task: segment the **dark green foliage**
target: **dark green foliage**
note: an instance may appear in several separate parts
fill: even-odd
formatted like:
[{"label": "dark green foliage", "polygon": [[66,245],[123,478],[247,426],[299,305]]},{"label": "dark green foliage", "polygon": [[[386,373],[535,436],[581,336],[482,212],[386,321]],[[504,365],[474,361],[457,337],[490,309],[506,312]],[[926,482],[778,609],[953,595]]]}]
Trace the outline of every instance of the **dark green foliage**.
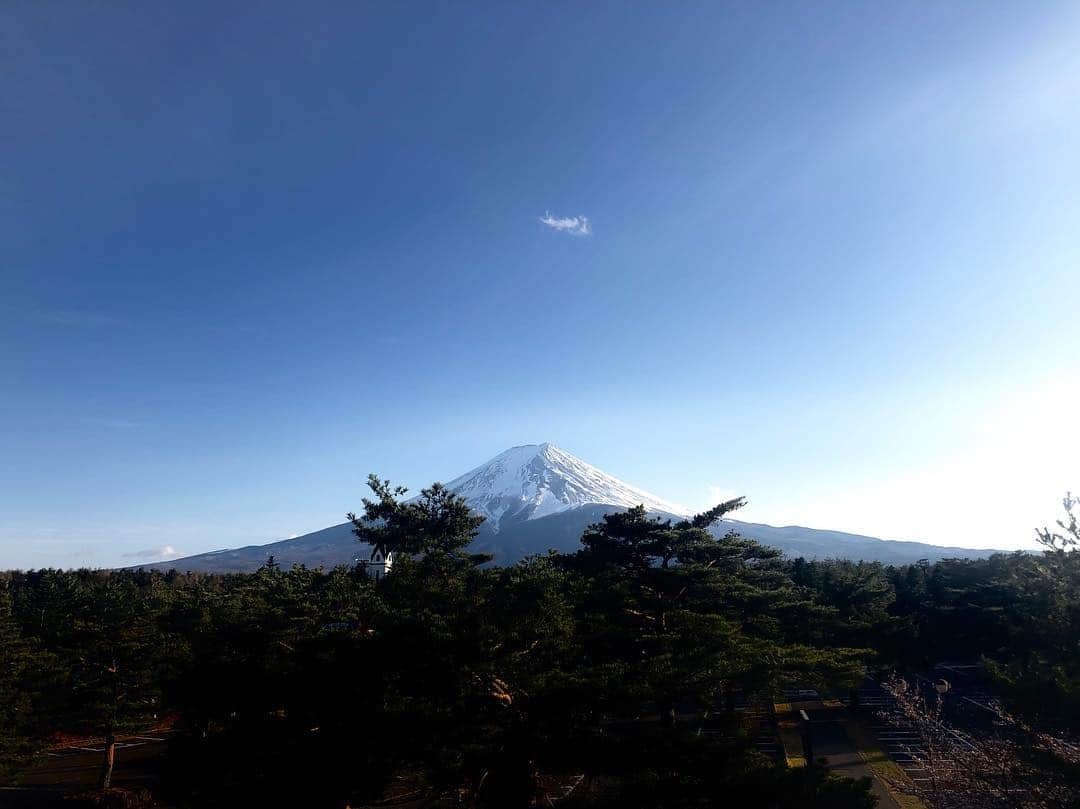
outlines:
[{"label": "dark green foliage", "polygon": [[452,557],[461,555],[475,537],[484,518],[473,515],[464,500],[438,483],[422,490],[419,498],[406,502],[397,499],[408,491],[370,474],[368,484],[375,495],[374,499],[364,498],[364,515],[361,519],[351,512],[348,516],[355,526],[354,531],[360,540],[373,546],[373,550],[383,553],[391,552],[400,556],[438,556]]},{"label": "dark green foliage", "polygon": [[[363,518],[352,515],[358,537],[396,555],[392,573],[375,582],[356,570],[283,569],[271,560],[254,574],[218,576],[149,572],[43,571],[0,575],[0,773],[21,770],[55,732],[94,734],[106,741],[169,716],[182,728],[162,767],[159,793],[175,807],[366,805],[391,792],[479,807],[527,807],[555,782],[584,779],[566,806],[671,807],[871,807],[868,786],[813,770],[786,770],[753,751],[733,710],[736,697],[768,704],[785,686],[845,690],[860,681],[867,662],[919,669],[936,660],[984,657],[1016,710],[1041,728],[1077,728],[1079,557],[1067,549],[1076,536],[1074,521],[1047,537],[1048,553],[889,568],[873,563],[783,561],[776,551],[732,534],[717,540],[705,529],[742,503],[734,500],[684,522],[659,521],[639,508],[608,516],[585,533],[579,554],[533,557],[509,568],[487,567],[469,548],[479,522],[462,500],[436,484],[408,503],[402,491],[373,476]],[[730,731],[720,739],[697,733],[706,709]]]},{"label": "dark green foliage", "polygon": [[602,698],[608,711],[633,714],[644,699],[656,705],[665,724],[675,725],[677,702],[686,701],[700,710],[732,692],[771,694],[781,682],[801,681],[853,685],[864,676],[859,652],[846,649],[821,649],[810,646],[811,638],[796,631],[803,615],[813,611],[807,594],[799,591],[785,574],[776,551],[732,534],[718,540],[705,529],[717,518],[741,504],[737,499],[687,521],[674,524],[649,517],[641,507],[606,516],[603,522],[591,527],[582,538],[584,549],[566,563],[588,581],[583,622],[587,638],[587,665],[603,680]]},{"label": "dark green foliage", "polygon": [[43,719],[45,693],[57,684],[49,679],[51,660],[39,650],[35,641],[24,637],[12,611],[12,600],[8,582],[0,581],[0,778],[11,778],[31,763],[41,751],[48,725]]},{"label": "dark green foliage", "polygon": [[999,584],[1015,600],[1004,607],[1015,627],[1008,655],[994,655],[989,666],[1017,712],[1036,724],[1075,732],[1080,726],[1080,552],[1080,526],[1074,510],[1080,501],[1068,494],[1063,501],[1066,517],[1057,523],[1059,532],[1044,528],[1036,534],[1046,550],[1041,558],[1033,558],[1013,567],[1007,579]]},{"label": "dark green foliage", "polygon": [[878,663],[890,663],[899,655],[910,619],[898,616],[893,611],[896,594],[885,567],[878,562],[856,562],[844,560],[816,561],[795,559],[786,566],[794,584],[812,592],[818,608],[813,615],[813,625],[806,630],[821,642],[831,646],[874,648]]}]

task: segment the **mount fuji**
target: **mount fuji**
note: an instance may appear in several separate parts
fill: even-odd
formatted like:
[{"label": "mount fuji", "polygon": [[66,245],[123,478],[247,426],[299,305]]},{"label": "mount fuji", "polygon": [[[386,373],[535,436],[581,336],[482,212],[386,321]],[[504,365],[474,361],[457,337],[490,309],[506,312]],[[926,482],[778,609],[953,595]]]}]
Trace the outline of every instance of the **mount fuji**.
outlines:
[{"label": "mount fuji", "polygon": [[[651,515],[678,520],[690,515],[691,511],[615,478],[550,443],[516,446],[446,484],[447,488],[463,497],[474,511],[486,518],[472,547],[475,551],[492,554],[496,564],[507,564],[550,549],[565,552],[577,550],[583,529],[608,514],[642,504]],[[993,551],[935,546],[918,542],[890,541],[860,535],[795,526],[777,527],[726,519],[711,529],[718,535],[730,530],[782,550],[788,557],[841,558],[899,564],[946,558],[976,558],[990,555]],[[268,544],[216,551],[140,567],[186,571],[235,572],[258,569],[271,555],[285,568],[297,565],[332,567],[368,558],[369,548],[357,542],[350,523],[343,523],[305,535]]]},{"label": "mount fuji", "polygon": [[591,505],[602,505],[626,508],[642,505],[650,512],[687,516],[688,510],[621,481],[549,443],[513,447],[480,466],[446,484],[447,488],[464,497],[475,512],[485,517],[493,532],[498,533],[504,519],[509,523],[537,519]]}]

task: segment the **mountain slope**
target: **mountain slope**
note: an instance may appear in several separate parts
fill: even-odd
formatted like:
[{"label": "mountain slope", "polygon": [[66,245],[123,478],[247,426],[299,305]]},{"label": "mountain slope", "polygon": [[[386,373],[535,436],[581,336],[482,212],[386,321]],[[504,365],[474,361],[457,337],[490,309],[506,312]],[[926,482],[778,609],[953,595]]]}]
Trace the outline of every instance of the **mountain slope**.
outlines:
[{"label": "mountain slope", "polygon": [[[497,564],[509,564],[531,554],[544,553],[550,549],[568,553],[579,549],[581,532],[605,514],[643,504],[651,514],[677,520],[690,514],[685,509],[615,478],[549,443],[511,448],[482,465],[447,483],[448,488],[464,497],[476,512],[486,517],[473,546],[476,551],[492,554]],[[790,557],[819,558],[842,558],[898,564],[946,558],[975,558],[990,555],[993,551],[943,547],[914,542],[888,541],[866,536],[794,526],[778,527],[729,519],[711,529],[719,536],[731,530],[779,549]],[[213,552],[141,567],[214,572],[236,572],[256,569],[271,555],[285,568],[297,565],[332,567],[367,558],[371,549],[357,541],[348,522],[292,539],[267,544]]]},{"label": "mountain slope", "polygon": [[683,516],[689,514],[688,510],[621,481],[549,443],[514,447],[500,454],[488,462],[447,483],[447,488],[464,497],[476,513],[484,515],[497,533],[501,528],[503,521],[517,521],[537,519],[590,504],[601,504],[629,508],[643,503],[648,510]]},{"label": "mountain slope", "polygon": [[[715,535],[722,535],[731,530],[781,550],[788,556],[811,559],[836,558],[882,562],[886,564],[907,564],[923,559],[935,561],[945,558],[978,558],[990,555],[993,551],[935,546],[917,542],[889,541],[866,536],[794,526],[778,527],[726,519],[712,530]],[[344,523],[293,539],[203,554],[141,567],[203,572],[242,572],[257,569],[271,554],[284,569],[301,564],[309,567],[351,565],[361,559],[367,559],[370,550],[353,536],[351,523]],[[474,544],[475,551],[493,554],[496,564],[510,564],[526,556],[546,553],[549,549],[572,553],[580,548],[580,536],[587,526],[600,520],[604,514],[619,510],[613,506],[590,505],[531,520],[519,521],[497,532],[484,524]]]}]

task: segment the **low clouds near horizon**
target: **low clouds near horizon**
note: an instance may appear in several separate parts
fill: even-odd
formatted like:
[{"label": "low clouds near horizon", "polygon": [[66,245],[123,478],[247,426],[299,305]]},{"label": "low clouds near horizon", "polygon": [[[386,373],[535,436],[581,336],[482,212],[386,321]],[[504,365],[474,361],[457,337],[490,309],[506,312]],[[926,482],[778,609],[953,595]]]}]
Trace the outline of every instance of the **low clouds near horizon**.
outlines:
[{"label": "low clouds near horizon", "polygon": [[584,216],[564,217],[554,217],[547,211],[544,216],[540,218],[540,222],[556,231],[565,232],[579,236],[586,236],[591,234],[591,227],[588,218]]},{"label": "low clouds near horizon", "polygon": [[707,490],[708,492],[705,509],[711,508],[718,504],[727,502],[744,495],[734,489],[712,484],[707,484]]},{"label": "low clouds near horizon", "polygon": [[135,559],[142,561],[163,561],[177,558],[183,555],[182,553],[177,551],[172,545],[165,545],[160,547],[145,549],[124,554],[124,558]]}]

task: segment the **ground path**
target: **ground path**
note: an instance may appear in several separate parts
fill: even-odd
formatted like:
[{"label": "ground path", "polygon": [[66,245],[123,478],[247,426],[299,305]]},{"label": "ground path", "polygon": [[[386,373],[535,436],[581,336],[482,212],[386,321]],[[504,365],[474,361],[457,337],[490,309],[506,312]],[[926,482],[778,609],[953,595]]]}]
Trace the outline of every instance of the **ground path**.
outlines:
[{"label": "ground path", "polygon": [[837,774],[856,779],[867,777],[871,779],[873,794],[879,798],[878,809],[900,809],[900,805],[885,786],[879,776],[875,773],[846,732],[843,723],[838,719],[829,719],[812,723],[815,758],[824,758],[829,769]]}]

